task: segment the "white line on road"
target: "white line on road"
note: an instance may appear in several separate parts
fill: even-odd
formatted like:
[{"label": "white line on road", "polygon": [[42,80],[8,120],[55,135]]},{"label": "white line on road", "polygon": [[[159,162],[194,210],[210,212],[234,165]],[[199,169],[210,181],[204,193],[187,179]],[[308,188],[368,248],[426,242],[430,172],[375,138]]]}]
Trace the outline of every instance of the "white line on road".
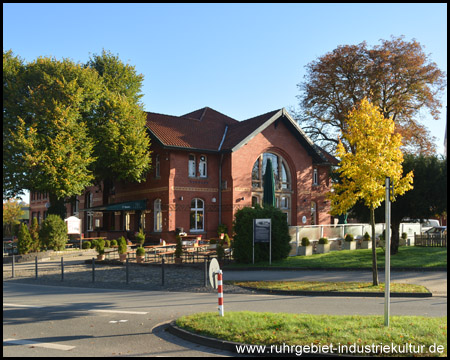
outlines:
[{"label": "white line on road", "polygon": [[147,312],[136,312],[130,311],[112,310],[88,310],[92,312],[97,312],[114,313],[131,314],[136,314],[143,315],[149,313]]},{"label": "white line on road", "polygon": [[51,343],[42,343],[34,341],[26,340],[7,339],[2,341],[5,343],[8,343],[20,345],[31,345],[35,347],[40,347],[53,349],[60,350],[64,350],[66,351],[75,348],[75,346],[70,346]]},{"label": "white line on road", "polygon": [[3,303],[3,307],[11,307],[28,308],[42,308],[42,306],[30,305],[11,304],[9,303]]}]

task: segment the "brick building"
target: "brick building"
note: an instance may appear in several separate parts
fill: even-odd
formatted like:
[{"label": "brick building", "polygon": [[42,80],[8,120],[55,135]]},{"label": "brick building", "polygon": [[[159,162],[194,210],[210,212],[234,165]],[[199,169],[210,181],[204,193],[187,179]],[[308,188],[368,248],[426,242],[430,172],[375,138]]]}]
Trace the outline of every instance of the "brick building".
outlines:
[{"label": "brick building", "polygon": [[[329,175],[330,166],[337,163],[336,159],[314,144],[304,133],[284,109],[274,111],[243,121],[238,121],[207,107],[179,117],[154,113],[147,113],[147,127],[152,140],[152,152],[153,170],[147,174],[146,182],[139,183],[126,183],[110,179],[100,187],[88,187],[83,195],[68,199],[67,216],[75,215],[82,218],[84,237],[105,236],[111,239],[127,234],[130,238],[142,225],[148,238],[156,241],[161,238],[173,242],[176,228],[182,228],[187,234],[202,234],[204,238],[217,236],[217,228],[220,223],[226,224],[231,230],[235,212],[240,208],[262,202],[262,181],[267,159],[271,158],[275,174],[277,206],[286,214],[286,221],[291,225],[331,223],[329,204],[325,197],[331,186]],[[44,218],[48,200],[44,195],[31,192],[31,217]]]}]

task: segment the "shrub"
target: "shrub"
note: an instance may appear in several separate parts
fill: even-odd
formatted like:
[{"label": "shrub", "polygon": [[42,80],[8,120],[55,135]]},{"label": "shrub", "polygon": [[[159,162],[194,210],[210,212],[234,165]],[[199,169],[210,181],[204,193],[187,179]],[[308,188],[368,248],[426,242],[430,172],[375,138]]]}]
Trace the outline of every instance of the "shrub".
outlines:
[{"label": "shrub", "polygon": [[32,223],[29,229],[29,232],[32,239],[32,245],[31,250],[35,252],[38,252],[40,249],[41,243],[40,245],[39,234],[39,224],[37,218],[33,218]]},{"label": "shrub", "polygon": [[228,230],[227,225],[223,224],[219,224],[217,231],[218,236],[220,236],[222,233],[227,234],[228,232]]},{"label": "shrub", "polygon": [[[288,256],[291,249],[289,242],[290,238],[288,225],[286,221],[286,215],[277,208],[273,207],[263,207],[256,205],[254,208],[250,207],[244,207],[236,212],[233,224],[234,239],[232,245],[234,257],[237,263],[251,263],[253,250],[253,219],[269,218],[272,219],[271,235],[272,261],[284,259]],[[257,243],[254,250],[255,256],[255,262],[269,261],[269,243]]]},{"label": "shrub", "polygon": [[367,233],[369,232],[365,232],[364,237],[363,235],[363,240],[366,241],[370,241],[371,238],[369,234]]},{"label": "shrub", "polygon": [[105,240],[105,248],[110,248],[111,244],[111,241],[109,240]]},{"label": "shrub", "polygon": [[347,242],[351,242],[354,241],[354,236],[351,234],[347,234],[345,237],[345,241]]},{"label": "shrub", "polygon": [[141,246],[144,244],[145,240],[145,235],[141,227],[139,232],[135,234],[135,239],[137,243]]},{"label": "shrub", "polygon": [[225,233],[224,238],[222,242],[222,245],[225,245],[226,244],[229,249],[231,246],[231,241],[227,233]]},{"label": "shrub", "polygon": [[318,243],[321,244],[328,244],[328,239],[325,237],[323,237],[319,239]]},{"label": "shrub", "polygon": [[301,246],[309,246],[310,244],[309,238],[307,237],[303,237],[301,240]]},{"label": "shrub", "polygon": [[96,250],[99,255],[103,255],[104,253],[104,249],[105,241],[102,239],[98,240],[97,241],[95,247]]},{"label": "shrub", "polygon": [[175,254],[174,254],[176,258],[181,258],[182,252],[182,243],[181,238],[178,234],[176,237],[176,243]]},{"label": "shrub", "polygon": [[21,254],[26,254],[31,250],[33,243],[33,241],[26,225],[22,223],[20,226],[18,234],[18,253]]},{"label": "shrub", "polygon": [[136,251],[136,255],[139,256],[145,256],[145,249],[142,247],[138,247]]},{"label": "shrub", "polygon": [[401,236],[402,239],[406,240],[408,237],[408,236],[406,232],[403,232]]},{"label": "shrub", "polygon": [[123,241],[119,242],[118,247],[118,253],[121,254],[126,254],[127,252],[127,247],[126,242],[121,242]]},{"label": "shrub", "polygon": [[112,241],[111,239],[110,246],[117,246],[118,244],[117,240],[116,239],[113,239]]},{"label": "shrub", "polygon": [[82,248],[85,249],[91,249],[91,242],[89,241],[84,241],[82,244]]},{"label": "shrub", "polygon": [[216,251],[218,260],[221,261],[224,259],[225,255],[225,251],[222,245],[221,244],[217,244]]},{"label": "shrub", "polygon": [[118,245],[120,245],[120,243],[124,243],[123,244],[127,245],[127,242],[124,236],[120,236],[122,237],[119,237],[117,241],[118,241]]},{"label": "shrub", "polygon": [[51,214],[50,213],[44,221],[39,232],[39,236],[44,247],[48,249],[59,250],[64,250],[67,240],[67,228],[65,223],[63,219],[57,215]]}]

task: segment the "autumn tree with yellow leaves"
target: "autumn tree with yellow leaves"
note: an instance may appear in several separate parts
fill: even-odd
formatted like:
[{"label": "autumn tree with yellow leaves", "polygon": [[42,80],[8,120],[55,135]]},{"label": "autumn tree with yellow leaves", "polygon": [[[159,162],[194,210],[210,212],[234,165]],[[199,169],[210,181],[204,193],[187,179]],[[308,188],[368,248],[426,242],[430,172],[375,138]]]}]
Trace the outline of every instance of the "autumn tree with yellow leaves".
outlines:
[{"label": "autumn tree with yellow leaves", "polygon": [[385,198],[385,178],[389,176],[395,187],[395,196],[403,195],[407,191],[412,189],[413,175],[412,171],[402,177],[402,169],[403,155],[400,149],[402,142],[402,135],[394,133],[395,125],[392,118],[385,118],[378,108],[364,98],[349,114],[347,120],[347,128],[343,136],[354,151],[347,151],[341,141],[338,143],[336,156],[340,159],[338,171],[340,178],[339,183],[335,183],[329,196],[331,203],[331,211],[333,215],[339,215],[344,213],[354,205],[358,200],[362,200],[370,210],[370,222],[372,229],[372,253],[373,285],[378,285],[378,278],[376,254],[375,229],[375,220],[374,211]]}]

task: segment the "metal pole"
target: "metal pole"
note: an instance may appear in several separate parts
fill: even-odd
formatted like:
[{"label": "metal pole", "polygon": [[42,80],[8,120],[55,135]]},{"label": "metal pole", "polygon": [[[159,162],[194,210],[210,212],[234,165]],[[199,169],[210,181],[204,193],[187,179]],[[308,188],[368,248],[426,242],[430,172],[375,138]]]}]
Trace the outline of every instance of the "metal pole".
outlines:
[{"label": "metal pole", "polygon": [[92,282],[95,282],[95,258],[92,258]]},{"label": "metal pole", "polygon": [[385,248],[385,292],[384,315],[385,318],[384,325],[388,327],[389,326],[390,304],[390,178],[386,176],[386,183],[385,216],[386,229],[385,232],[386,241]]},{"label": "metal pole", "polygon": [[129,260],[127,257],[126,262],[126,282],[128,285],[129,281]]},{"label": "metal pole", "polygon": [[36,255],[35,260],[35,280],[39,279],[38,278],[38,258]]},{"label": "metal pole", "polygon": [[64,281],[64,266],[63,257],[61,257],[61,281]]},{"label": "metal pole", "polygon": [[162,272],[162,285],[163,287],[165,282],[164,275],[165,275],[164,272],[164,266],[165,260],[166,259],[162,258],[162,264],[161,268]]},{"label": "metal pole", "polygon": [[223,285],[222,274],[222,270],[219,270],[218,273],[218,304],[219,316],[224,316],[223,296]]},{"label": "metal pole", "polygon": [[255,258],[254,251],[254,245],[255,229],[255,219],[253,219],[253,239],[252,237],[253,245],[252,261],[252,264],[254,264],[254,256]]},{"label": "metal pole", "polygon": [[270,220],[269,235],[269,265],[271,265],[271,222]]},{"label": "metal pole", "polygon": [[12,247],[13,254],[12,255],[12,278],[16,277],[15,276],[15,263],[14,248]]}]

